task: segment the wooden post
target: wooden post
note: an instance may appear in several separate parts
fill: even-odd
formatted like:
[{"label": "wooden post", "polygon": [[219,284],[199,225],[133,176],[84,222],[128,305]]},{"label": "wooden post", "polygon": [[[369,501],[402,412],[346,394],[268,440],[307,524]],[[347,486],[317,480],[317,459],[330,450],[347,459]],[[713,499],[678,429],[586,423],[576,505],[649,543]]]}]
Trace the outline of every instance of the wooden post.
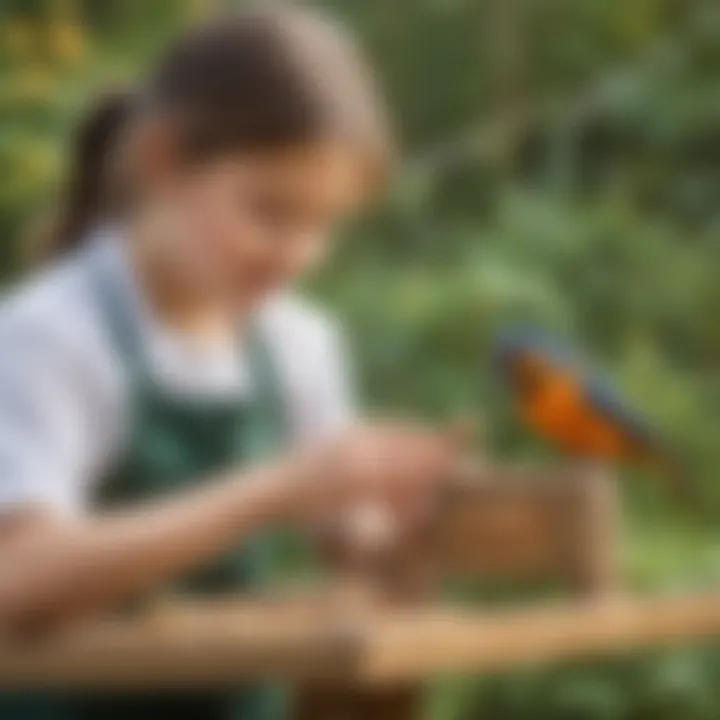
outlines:
[{"label": "wooden post", "polygon": [[415,682],[394,684],[372,689],[366,689],[350,686],[307,686],[303,688],[296,701],[292,720],[413,720],[421,716],[422,688]]},{"label": "wooden post", "polygon": [[[600,598],[615,594],[619,589],[620,536],[621,537],[619,500],[616,485],[612,476],[605,467],[590,466],[579,469],[576,487],[577,493],[572,512],[568,514],[568,535],[564,544],[568,554],[568,573],[570,584],[579,594]],[[576,539],[572,543],[573,532]]]}]

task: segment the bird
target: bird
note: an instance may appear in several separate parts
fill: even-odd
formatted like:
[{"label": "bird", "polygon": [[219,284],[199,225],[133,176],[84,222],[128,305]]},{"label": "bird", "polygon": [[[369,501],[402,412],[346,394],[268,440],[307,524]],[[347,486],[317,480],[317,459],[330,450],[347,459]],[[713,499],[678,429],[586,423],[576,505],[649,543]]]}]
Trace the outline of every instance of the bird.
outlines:
[{"label": "bird", "polygon": [[507,329],[500,334],[493,349],[494,363],[512,392],[517,413],[525,426],[565,455],[577,459],[616,466],[648,470],[665,480],[676,498],[686,504],[690,500],[689,486],[683,479],[675,451],[656,425],[634,407],[612,382],[594,367],[562,337],[542,328],[531,326],[520,326]]}]

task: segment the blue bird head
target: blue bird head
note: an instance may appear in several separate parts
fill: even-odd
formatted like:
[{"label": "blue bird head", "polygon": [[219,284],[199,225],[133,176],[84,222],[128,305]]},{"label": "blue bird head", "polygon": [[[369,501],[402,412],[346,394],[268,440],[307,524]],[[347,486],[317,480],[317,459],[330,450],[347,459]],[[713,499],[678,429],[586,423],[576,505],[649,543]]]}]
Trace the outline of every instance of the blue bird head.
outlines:
[{"label": "blue bird head", "polygon": [[573,354],[565,341],[544,328],[527,325],[515,325],[502,330],[497,337],[493,345],[493,361],[499,369],[507,369],[513,365],[520,359],[530,354],[537,354],[559,362],[567,362]]},{"label": "blue bird head", "polygon": [[577,355],[564,339],[541,327],[529,325],[515,325],[503,329],[499,334],[493,346],[492,355],[493,364],[504,377],[514,382],[531,380],[527,372],[530,362],[548,367],[569,367],[577,363]]}]

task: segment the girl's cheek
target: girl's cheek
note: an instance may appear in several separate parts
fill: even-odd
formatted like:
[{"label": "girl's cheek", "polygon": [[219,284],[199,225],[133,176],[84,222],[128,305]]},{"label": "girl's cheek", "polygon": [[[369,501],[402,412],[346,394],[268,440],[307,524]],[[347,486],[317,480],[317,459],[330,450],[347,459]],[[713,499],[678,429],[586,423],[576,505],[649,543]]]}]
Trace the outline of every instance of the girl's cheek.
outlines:
[{"label": "girl's cheek", "polygon": [[230,282],[235,253],[238,241],[248,230],[236,212],[231,212],[224,203],[217,202],[211,195],[205,202],[198,203],[193,207],[188,207],[185,218],[185,226],[188,243],[188,260],[204,278],[206,282],[214,283],[219,288]]},{"label": "girl's cheek", "polygon": [[238,284],[247,288],[254,294],[262,294],[282,289],[293,284],[306,275],[319,263],[324,255],[325,243],[324,238],[298,233],[279,237],[272,234],[257,231],[251,242],[244,244],[244,251],[236,264]]}]

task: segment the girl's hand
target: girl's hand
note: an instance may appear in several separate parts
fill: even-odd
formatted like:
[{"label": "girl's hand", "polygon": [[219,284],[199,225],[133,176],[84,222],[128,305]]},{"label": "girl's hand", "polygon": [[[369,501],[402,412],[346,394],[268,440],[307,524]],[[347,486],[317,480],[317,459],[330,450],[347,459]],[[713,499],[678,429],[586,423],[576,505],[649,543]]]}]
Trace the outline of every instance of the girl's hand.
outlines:
[{"label": "girl's hand", "polygon": [[302,452],[289,460],[287,467],[294,507],[292,513],[320,517],[325,513],[338,511],[357,504],[377,502],[406,507],[420,508],[431,502],[443,484],[450,479],[461,462],[466,442],[457,432],[443,432],[414,425],[380,424],[353,429]]}]

